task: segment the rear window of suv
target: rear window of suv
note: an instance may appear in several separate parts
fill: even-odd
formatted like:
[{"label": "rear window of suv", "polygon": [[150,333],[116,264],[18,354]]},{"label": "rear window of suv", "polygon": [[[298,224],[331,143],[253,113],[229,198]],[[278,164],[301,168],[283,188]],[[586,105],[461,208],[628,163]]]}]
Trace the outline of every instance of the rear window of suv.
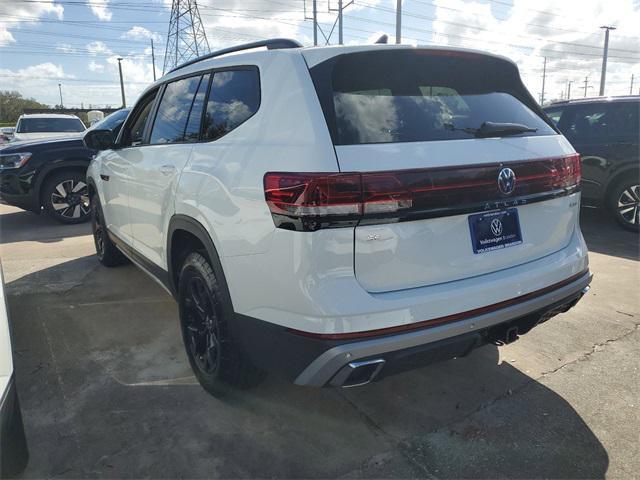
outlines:
[{"label": "rear window of suv", "polygon": [[81,120],[77,118],[21,118],[18,124],[16,132],[19,133],[39,133],[62,132],[83,132],[85,127]]},{"label": "rear window of suv", "polygon": [[387,51],[360,52],[340,55],[313,67],[311,73],[334,143],[338,145],[378,143],[413,142],[474,138],[473,130],[477,129],[485,122],[521,124],[538,130],[519,134],[523,136],[556,134],[555,130],[544,120],[542,113],[522,84],[516,67],[506,60],[472,53],[417,50],[393,50]]}]

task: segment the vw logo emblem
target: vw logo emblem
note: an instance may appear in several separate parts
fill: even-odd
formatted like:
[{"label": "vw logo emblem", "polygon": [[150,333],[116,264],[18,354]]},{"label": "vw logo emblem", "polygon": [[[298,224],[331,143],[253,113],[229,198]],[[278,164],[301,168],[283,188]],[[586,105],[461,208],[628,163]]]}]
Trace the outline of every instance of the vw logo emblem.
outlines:
[{"label": "vw logo emblem", "polygon": [[492,233],[497,237],[501,235],[503,229],[502,222],[498,219],[493,219],[490,226],[491,226]]},{"label": "vw logo emblem", "polygon": [[504,168],[499,172],[498,179],[498,186],[501,193],[505,195],[510,195],[514,191],[516,183],[516,176],[514,172],[509,168]]}]

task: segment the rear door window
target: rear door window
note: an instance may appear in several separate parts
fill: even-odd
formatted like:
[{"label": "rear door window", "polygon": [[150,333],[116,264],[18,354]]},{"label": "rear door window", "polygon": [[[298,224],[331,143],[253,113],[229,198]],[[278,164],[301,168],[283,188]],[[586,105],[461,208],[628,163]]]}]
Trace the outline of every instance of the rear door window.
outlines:
[{"label": "rear door window", "polygon": [[440,52],[416,50],[360,52],[335,57],[312,68],[311,72],[334,143],[340,145],[448,140],[474,138],[473,130],[479,128],[483,122],[510,123],[522,124],[538,130],[518,135],[548,135],[556,133],[546,121],[541,111],[522,84],[516,67],[509,62],[497,58],[461,52]]},{"label": "rear door window", "polygon": [[558,124],[561,130],[569,139],[585,143],[631,137],[638,137],[639,133],[638,116],[638,102],[600,102],[588,104],[577,105],[567,111],[561,118]]},{"label": "rear door window", "polygon": [[240,69],[215,72],[211,84],[204,121],[204,140],[214,140],[219,138],[241,125],[257,112],[260,102],[260,86],[258,69],[254,67],[244,67]]},{"label": "rear door window", "polygon": [[[197,95],[203,76],[193,76],[168,83],[165,89],[157,112],[150,139],[150,144],[176,143],[185,141],[185,134],[188,126],[190,128],[189,139],[193,141],[198,139],[197,132],[194,139],[194,129],[199,133],[199,128],[204,91],[199,98],[199,106],[200,112],[198,113]],[[195,104],[197,110],[193,112],[193,119],[189,126],[190,118]]]}]

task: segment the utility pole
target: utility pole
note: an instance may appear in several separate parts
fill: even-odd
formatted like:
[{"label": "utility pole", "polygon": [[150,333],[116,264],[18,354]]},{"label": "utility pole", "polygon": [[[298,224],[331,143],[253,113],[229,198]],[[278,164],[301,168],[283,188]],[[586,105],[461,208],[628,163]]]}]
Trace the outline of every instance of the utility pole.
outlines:
[{"label": "utility pole", "polygon": [[338,2],[338,15],[339,41],[339,45],[343,45],[343,2],[344,1],[340,0]]},{"label": "utility pole", "polygon": [[401,44],[401,29],[402,7],[402,0],[397,0],[396,15],[396,44]]},{"label": "utility pole", "polygon": [[318,40],[317,31],[318,27],[317,20],[317,0],[313,0],[313,28],[314,46],[318,46]]},{"label": "utility pole", "polygon": [[573,82],[574,81],[569,80],[568,82],[567,95],[567,100],[570,100],[571,92],[571,86]]},{"label": "utility pole", "polygon": [[634,74],[632,74],[631,77],[630,91],[630,95],[634,94],[633,93],[634,78]]},{"label": "utility pole", "polygon": [[153,74],[153,78],[154,82],[156,81],[156,77],[155,60],[154,45],[153,38],[150,39],[151,43],[152,63]]},{"label": "utility pole", "polygon": [[609,38],[609,34],[610,30],[615,30],[617,27],[609,26],[601,26],[600,28],[605,30],[605,35],[603,56],[601,78],[599,95],[604,96],[605,89],[606,73],[608,53]]},{"label": "utility pole", "polygon": [[542,82],[542,90],[540,104],[544,105],[545,86],[546,76],[546,71],[547,57],[544,57],[543,69]]},{"label": "utility pole", "polygon": [[60,102],[60,107],[63,108],[63,100],[61,87],[61,83],[59,83],[58,86],[59,86]]},{"label": "utility pole", "polygon": [[123,60],[122,56],[117,58],[118,62],[120,79],[121,92],[122,98],[122,107],[125,108],[126,106],[125,93],[123,79],[123,75],[122,71],[121,62]]},{"label": "utility pole", "polygon": [[589,80],[588,82],[589,77],[587,76],[586,75],[584,82],[584,98],[586,98],[587,94],[587,89],[590,87],[588,86]]}]

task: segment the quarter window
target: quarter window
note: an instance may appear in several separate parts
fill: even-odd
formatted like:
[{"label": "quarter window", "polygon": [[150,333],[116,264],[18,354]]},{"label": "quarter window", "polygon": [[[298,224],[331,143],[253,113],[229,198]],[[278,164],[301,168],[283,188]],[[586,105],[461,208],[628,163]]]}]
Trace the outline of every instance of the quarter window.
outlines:
[{"label": "quarter window", "polygon": [[252,116],[258,109],[260,101],[260,95],[259,74],[256,68],[240,69],[217,72],[213,75],[204,122],[204,140],[215,140],[236,128]]},{"label": "quarter window", "polygon": [[[188,126],[192,129],[189,133],[192,142],[198,139],[200,117],[197,112],[193,112],[194,121],[189,125],[192,108],[196,103],[197,95],[202,78],[198,76],[181,79],[167,84],[159,106],[150,139],[150,144],[159,144],[181,142],[185,140],[185,132]],[[196,130],[195,139],[192,130]]]}]

